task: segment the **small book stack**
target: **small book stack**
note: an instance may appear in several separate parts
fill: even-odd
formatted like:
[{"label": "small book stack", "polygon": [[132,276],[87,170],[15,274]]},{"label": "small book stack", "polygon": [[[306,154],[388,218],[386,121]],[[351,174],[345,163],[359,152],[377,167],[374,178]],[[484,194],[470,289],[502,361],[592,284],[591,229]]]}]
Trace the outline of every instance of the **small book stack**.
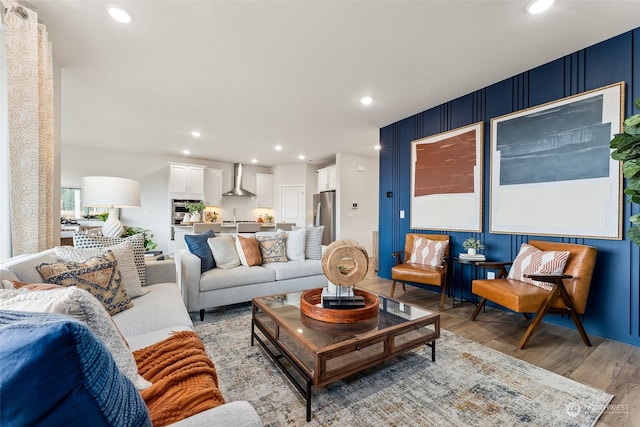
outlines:
[{"label": "small book stack", "polygon": [[322,304],[323,308],[340,309],[348,309],[361,308],[365,307],[364,297],[360,296],[356,296],[351,288],[338,288],[341,292],[332,292],[327,288],[323,288],[323,291],[321,295]]},{"label": "small book stack", "polygon": [[467,253],[460,253],[459,258],[464,260],[479,261],[485,261],[486,259],[484,254],[477,254],[471,255]]}]

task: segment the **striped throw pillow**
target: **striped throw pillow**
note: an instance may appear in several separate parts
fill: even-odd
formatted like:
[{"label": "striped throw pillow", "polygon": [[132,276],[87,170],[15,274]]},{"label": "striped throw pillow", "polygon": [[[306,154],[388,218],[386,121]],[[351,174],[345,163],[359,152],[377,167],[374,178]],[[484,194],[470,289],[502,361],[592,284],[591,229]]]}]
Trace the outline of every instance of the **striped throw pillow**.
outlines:
[{"label": "striped throw pillow", "polygon": [[414,239],[413,246],[410,258],[408,263],[427,265],[435,267],[442,265],[444,254],[449,242],[446,240],[432,240],[420,237]]},{"label": "striped throw pillow", "polygon": [[550,291],[554,288],[552,283],[537,281],[524,277],[524,274],[562,274],[569,256],[569,251],[542,251],[530,245],[523,243],[517,256],[512,265],[507,278],[521,281]]}]

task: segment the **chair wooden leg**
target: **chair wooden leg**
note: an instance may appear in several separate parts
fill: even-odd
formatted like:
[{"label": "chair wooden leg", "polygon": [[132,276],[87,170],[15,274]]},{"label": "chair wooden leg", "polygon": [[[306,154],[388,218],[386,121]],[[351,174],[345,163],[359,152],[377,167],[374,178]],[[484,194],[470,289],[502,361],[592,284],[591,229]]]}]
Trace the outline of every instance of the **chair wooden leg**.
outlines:
[{"label": "chair wooden leg", "polygon": [[404,292],[406,292],[405,282],[403,280],[402,282],[402,287]]},{"label": "chair wooden leg", "polygon": [[538,310],[534,319],[529,325],[518,345],[518,349],[524,349],[536,329],[542,321],[543,318],[549,309],[552,302],[559,292],[558,291],[556,286],[550,293],[545,301]]},{"label": "chair wooden leg", "polygon": [[441,293],[440,310],[440,311],[444,311],[445,294],[446,294],[448,290],[447,281],[445,280],[442,285]]},{"label": "chair wooden leg", "polygon": [[586,346],[592,346],[589,338],[577,313],[576,312],[575,307],[562,282],[560,287],[559,285],[558,288],[559,292],[563,300],[569,311],[569,314],[573,321],[583,341]]},{"label": "chair wooden leg", "polygon": [[482,299],[476,308],[470,319],[472,321],[474,321],[475,320],[477,316],[484,307],[487,301],[487,298],[482,298]]},{"label": "chair wooden leg", "polygon": [[390,297],[393,297],[395,290],[396,285],[396,281],[395,278],[392,282],[392,287],[390,295]]}]

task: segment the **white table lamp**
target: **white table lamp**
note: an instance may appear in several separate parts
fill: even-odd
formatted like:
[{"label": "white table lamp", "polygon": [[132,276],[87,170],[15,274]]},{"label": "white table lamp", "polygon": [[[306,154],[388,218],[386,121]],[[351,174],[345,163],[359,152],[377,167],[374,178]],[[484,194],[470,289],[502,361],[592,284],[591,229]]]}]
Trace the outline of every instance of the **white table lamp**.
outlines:
[{"label": "white table lamp", "polygon": [[116,177],[94,176],[89,176],[82,179],[82,187],[81,202],[84,207],[101,207],[109,209],[109,215],[102,228],[102,233],[104,236],[115,237],[121,236],[124,231],[124,227],[117,217],[116,208],[121,208],[140,207],[140,193],[139,182],[134,180]]}]

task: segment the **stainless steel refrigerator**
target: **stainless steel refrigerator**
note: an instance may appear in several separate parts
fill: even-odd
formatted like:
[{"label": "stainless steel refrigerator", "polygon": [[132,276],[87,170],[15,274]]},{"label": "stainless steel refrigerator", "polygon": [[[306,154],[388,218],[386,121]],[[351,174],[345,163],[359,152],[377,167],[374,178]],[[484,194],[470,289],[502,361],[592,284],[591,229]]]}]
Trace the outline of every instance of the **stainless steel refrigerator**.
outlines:
[{"label": "stainless steel refrigerator", "polygon": [[323,245],[327,245],[336,240],[336,195],[335,191],[328,191],[313,195],[313,222],[314,226],[325,226],[323,233],[322,242]]}]

